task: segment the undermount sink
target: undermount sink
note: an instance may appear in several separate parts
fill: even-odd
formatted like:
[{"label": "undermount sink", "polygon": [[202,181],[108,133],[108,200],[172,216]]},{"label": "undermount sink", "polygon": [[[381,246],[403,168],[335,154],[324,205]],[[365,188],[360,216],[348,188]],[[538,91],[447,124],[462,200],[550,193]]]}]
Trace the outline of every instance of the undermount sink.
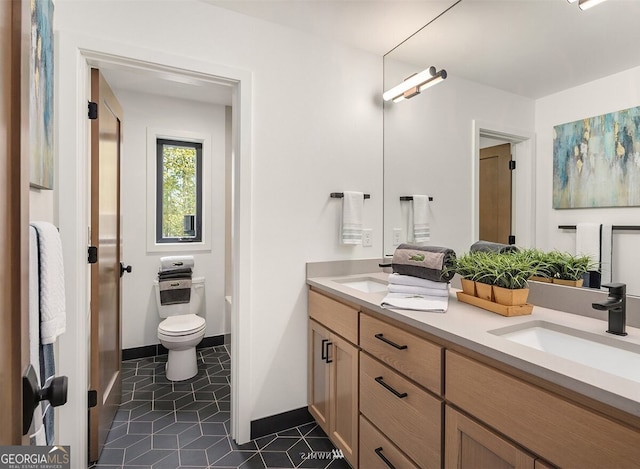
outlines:
[{"label": "undermount sink", "polygon": [[488,332],[514,342],[612,374],[626,378],[640,383],[640,346],[611,337],[590,333],[544,321],[532,321],[491,331]]},{"label": "undermount sink", "polygon": [[334,281],[342,285],[365,293],[386,292],[387,290],[387,285],[385,282],[369,277],[365,277],[361,278],[338,279]]}]

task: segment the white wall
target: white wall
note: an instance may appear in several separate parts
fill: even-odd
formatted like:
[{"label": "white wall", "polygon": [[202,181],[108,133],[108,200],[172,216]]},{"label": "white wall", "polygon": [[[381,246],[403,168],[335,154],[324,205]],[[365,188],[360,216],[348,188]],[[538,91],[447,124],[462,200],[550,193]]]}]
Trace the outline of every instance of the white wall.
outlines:
[{"label": "white wall", "polygon": [[[473,239],[473,204],[475,200],[474,149],[473,120],[489,123],[497,128],[516,128],[533,132],[534,124],[534,101],[450,75],[446,80],[408,100],[389,104],[385,111],[385,166],[384,170],[385,182],[385,254],[393,254],[392,228],[402,228],[402,243],[408,239],[411,202],[399,202],[400,195],[425,194],[435,198],[429,204],[430,244],[450,247],[458,253],[466,252],[477,239]],[[410,68],[403,73],[398,76],[409,76]],[[392,69],[399,68],[397,62]]]},{"label": "white wall", "polygon": [[[114,92],[123,108],[123,150],[121,166],[122,227],[123,263],[132,265],[133,271],[122,278],[122,345],[124,349],[159,343],[157,336],[157,327],[160,320],[157,311],[155,293],[152,282],[157,276],[160,256],[168,255],[193,255],[195,259],[194,277],[205,277],[205,306],[207,326],[205,336],[210,337],[230,332],[230,324],[225,322],[224,311],[224,263],[225,235],[224,231],[225,139],[225,109],[223,105],[213,105],[115,89]],[[210,185],[211,198],[204,201],[206,236],[211,236],[211,249],[204,251],[148,252],[146,243],[147,217],[155,215],[147,213],[147,128],[154,128],[211,135],[211,161],[205,161],[205,170],[212,178],[209,182],[206,175],[203,182]]]},{"label": "white wall", "polygon": [[[241,404],[250,410],[252,420],[305,406],[307,402],[306,377],[306,353],[307,337],[305,261],[376,257],[382,252],[382,138],[381,85],[382,58],[309,35],[230,12],[198,1],[90,1],[57,0],[56,4],[55,29],[100,38],[251,71],[253,75],[252,208],[251,235],[251,311],[240,311],[251,321],[250,370],[252,381],[252,400]],[[338,242],[340,201],[329,199],[330,191],[361,190],[373,196],[365,203],[364,225],[373,229],[372,248],[341,246]],[[179,34],[167,28],[167,24],[179,25]]]},{"label": "white wall", "polygon": [[[558,230],[558,225],[574,225],[581,222],[611,223],[621,225],[640,225],[640,208],[567,209],[557,210],[552,208],[553,164],[553,127],[557,125],[638,106],[640,105],[640,66],[620,73],[542,98],[536,101],[536,111],[535,122],[537,138],[537,154],[536,191],[537,195],[536,232],[537,245],[542,249],[557,249],[571,252],[575,252],[575,231],[566,231]],[[614,232],[614,247],[612,276],[614,281],[627,283],[629,292],[640,296],[640,278],[637,274],[637,266],[640,262],[640,252],[637,247],[640,236],[637,232]]]}]

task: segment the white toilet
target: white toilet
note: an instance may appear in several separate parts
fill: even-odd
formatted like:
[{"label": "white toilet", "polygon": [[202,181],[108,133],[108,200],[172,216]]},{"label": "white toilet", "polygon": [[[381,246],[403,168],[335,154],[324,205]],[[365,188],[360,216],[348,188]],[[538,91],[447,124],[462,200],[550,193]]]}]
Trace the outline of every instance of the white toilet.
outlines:
[{"label": "white toilet", "polygon": [[196,347],[204,337],[206,324],[203,314],[204,284],[204,278],[200,277],[192,279],[190,303],[167,305],[161,305],[159,282],[155,279],[154,284],[159,317],[166,318],[158,325],[158,337],[162,345],[168,349],[168,360],[166,366],[166,377],[172,381],[179,381],[188,379],[196,375],[198,370],[196,355]]}]

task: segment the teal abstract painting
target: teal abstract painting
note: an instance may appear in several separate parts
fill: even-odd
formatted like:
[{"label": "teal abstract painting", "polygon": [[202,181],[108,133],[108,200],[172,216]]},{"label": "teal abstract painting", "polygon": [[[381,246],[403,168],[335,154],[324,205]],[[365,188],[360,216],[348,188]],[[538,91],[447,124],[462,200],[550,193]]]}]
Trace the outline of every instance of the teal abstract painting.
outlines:
[{"label": "teal abstract painting", "polygon": [[555,126],[553,138],[553,209],[640,206],[640,107],[632,108]]},{"label": "teal abstract painting", "polygon": [[54,6],[52,0],[31,0],[30,86],[30,134],[30,185],[44,189],[52,189],[54,177],[54,121],[54,59],[53,18]]}]

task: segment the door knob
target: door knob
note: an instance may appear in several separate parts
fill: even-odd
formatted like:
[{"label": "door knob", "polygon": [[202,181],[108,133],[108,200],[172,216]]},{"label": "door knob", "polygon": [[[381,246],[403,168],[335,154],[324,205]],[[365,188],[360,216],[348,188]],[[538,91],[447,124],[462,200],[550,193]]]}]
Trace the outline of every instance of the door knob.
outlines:
[{"label": "door knob", "polygon": [[132,272],[132,266],[130,265],[125,266],[124,263],[120,262],[120,277],[122,277],[123,276],[125,272],[130,273]]},{"label": "door knob", "polygon": [[47,399],[52,407],[64,405],[67,401],[68,378],[66,376],[56,377],[52,379],[46,387],[40,388],[35,370],[30,364],[23,378],[23,435],[27,434],[33,418],[33,413],[39,402]]}]

